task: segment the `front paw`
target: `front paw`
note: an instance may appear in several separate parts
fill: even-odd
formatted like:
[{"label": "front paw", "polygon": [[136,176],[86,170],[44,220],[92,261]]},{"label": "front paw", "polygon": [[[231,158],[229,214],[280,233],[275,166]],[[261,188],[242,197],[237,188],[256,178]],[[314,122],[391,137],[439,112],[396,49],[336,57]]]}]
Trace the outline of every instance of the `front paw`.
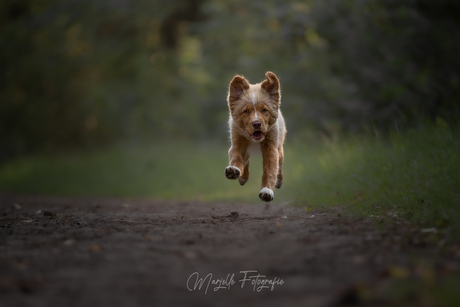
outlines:
[{"label": "front paw", "polygon": [[241,172],[239,168],[232,166],[227,166],[225,170],[225,176],[229,179],[236,179],[240,176]]},{"label": "front paw", "polygon": [[259,198],[264,201],[267,202],[269,202],[273,200],[274,198],[274,194],[272,190],[266,187],[262,188],[259,194]]}]

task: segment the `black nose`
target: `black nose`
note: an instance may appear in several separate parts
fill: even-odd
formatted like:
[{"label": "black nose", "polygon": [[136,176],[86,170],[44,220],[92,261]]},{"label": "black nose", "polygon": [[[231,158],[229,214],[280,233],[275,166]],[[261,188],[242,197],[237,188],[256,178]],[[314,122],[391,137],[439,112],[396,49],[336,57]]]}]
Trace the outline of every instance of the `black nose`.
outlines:
[{"label": "black nose", "polygon": [[256,129],[260,129],[261,127],[261,123],[260,121],[256,121],[252,123],[253,128]]}]

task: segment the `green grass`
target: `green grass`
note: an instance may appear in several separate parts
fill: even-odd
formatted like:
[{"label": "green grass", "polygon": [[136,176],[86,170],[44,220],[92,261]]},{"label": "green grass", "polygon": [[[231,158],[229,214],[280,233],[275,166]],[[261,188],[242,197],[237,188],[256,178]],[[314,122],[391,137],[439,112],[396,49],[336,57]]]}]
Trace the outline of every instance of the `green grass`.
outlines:
[{"label": "green grass", "polygon": [[365,215],[397,215],[405,219],[440,227],[453,223],[458,225],[460,216],[460,135],[458,127],[450,129],[443,125],[422,130],[391,134],[389,139],[381,140],[374,138],[349,138],[343,142],[333,142],[327,143],[314,150],[313,154],[304,155],[308,150],[307,144],[292,152],[292,161],[297,164],[290,167],[291,174],[288,178],[295,183],[287,188],[292,191],[298,203],[314,206],[342,205],[352,211]]},{"label": "green grass", "polygon": [[[199,146],[188,144],[162,144],[157,146],[145,147],[135,147],[123,146],[93,153],[77,154],[55,157],[42,156],[18,159],[0,167],[0,191],[19,193],[34,193],[54,195],[93,196],[144,197],[163,199],[238,200],[250,200],[251,188],[239,189],[239,185],[235,182],[229,182],[223,174],[227,163],[227,149],[205,145]],[[255,180],[251,194],[258,193],[258,188],[254,190]]]},{"label": "green grass", "polygon": [[[409,220],[437,227],[453,225],[458,229],[460,213],[460,133],[458,127],[451,128],[441,124],[435,127],[395,133],[384,139],[368,136],[350,136],[328,140],[302,143],[301,139],[289,136],[286,144],[285,179],[283,188],[275,192],[275,204],[288,202],[309,208],[340,205],[352,212],[364,215],[386,216],[395,214]],[[260,156],[252,156],[251,161],[251,179],[243,188],[235,181],[226,180],[223,170],[227,164],[227,147],[221,146],[176,143],[137,147],[122,146],[97,152],[53,157],[41,156],[22,158],[6,163],[0,167],[0,192],[60,195],[93,196],[146,197],[150,198],[242,202],[258,202],[262,161]]]}]

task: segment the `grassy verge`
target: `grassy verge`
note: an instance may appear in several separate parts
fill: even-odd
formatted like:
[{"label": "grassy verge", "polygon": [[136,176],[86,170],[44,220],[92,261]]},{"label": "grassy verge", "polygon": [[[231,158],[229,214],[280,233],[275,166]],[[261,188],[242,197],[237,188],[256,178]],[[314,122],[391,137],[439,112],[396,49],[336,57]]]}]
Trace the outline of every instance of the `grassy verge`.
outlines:
[{"label": "grassy verge", "polygon": [[[341,205],[353,212],[365,215],[397,215],[406,219],[436,227],[453,225],[458,229],[460,214],[460,133],[458,128],[448,128],[444,124],[422,130],[393,133],[387,140],[371,137],[348,137],[341,140],[326,141],[307,144],[293,144],[290,138],[286,147],[285,180],[283,188],[275,193],[275,203],[288,202],[309,208],[323,206]],[[227,180],[224,176],[224,169],[227,164],[227,148],[220,146],[175,143],[156,146],[131,148],[126,146],[88,154],[78,154],[56,157],[29,157],[12,161],[0,167],[0,192],[53,194],[82,196],[93,195],[101,196],[144,197],[167,199],[196,199],[213,201],[258,202],[262,162],[260,156],[253,156],[251,162],[251,179],[243,188],[237,182]]]},{"label": "grassy verge", "polygon": [[36,193],[54,195],[136,197],[148,197],[162,199],[239,200],[249,200],[249,189],[237,189],[235,182],[229,182],[224,175],[224,171],[227,161],[227,154],[225,149],[206,145],[200,146],[189,144],[162,144],[158,146],[144,147],[135,147],[123,146],[93,153],[75,154],[51,158],[47,156],[24,158],[9,163],[0,168],[0,191],[4,191],[16,193]]},{"label": "grassy verge", "polygon": [[436,227],[442,227],[452,224],[458,229],[460,217],[460,134],[458,128],[451,128],[441,125],[422,130],[391,134],[390,139],[382,140],[374,138],[350,138],[343,142],[332,142],[324,144],[308,155],[303,155],[309,150],[305,144],[292,152],[293,163],[298,165],[291,165],[289,178],[294,183],[287,188],[291,190],[297,202],[309,206],[341,204],[352,211],[365,215],[382,216],[399,216],[408,220]]}]

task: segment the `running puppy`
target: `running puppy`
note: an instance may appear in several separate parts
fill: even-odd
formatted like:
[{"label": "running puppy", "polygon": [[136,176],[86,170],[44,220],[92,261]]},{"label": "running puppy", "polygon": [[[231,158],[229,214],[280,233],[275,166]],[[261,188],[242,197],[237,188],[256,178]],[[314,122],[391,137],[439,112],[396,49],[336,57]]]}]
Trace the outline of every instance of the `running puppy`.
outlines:
[{"label": "running puppy", "polygon": [[231,146],[229,150],[229,165],[225,170],[225,174],[228,179],[238,179],[240,185],[244,185],[249,179],[249,171],[250,157],[248,149],[251,144],[260,146],[263,159],[263,170],[262,183],[259,197],[267,203],[274,199],[274,187],[280,188],[283,182],[283,145],[286,131],[284,119],[280,110],[280,84],[276,74],[267,71],[265,81],[255,84],[250,84],[244,77],[237,75],[230,82],[227,100],[230,112],[229,122],[231,139]]}]

